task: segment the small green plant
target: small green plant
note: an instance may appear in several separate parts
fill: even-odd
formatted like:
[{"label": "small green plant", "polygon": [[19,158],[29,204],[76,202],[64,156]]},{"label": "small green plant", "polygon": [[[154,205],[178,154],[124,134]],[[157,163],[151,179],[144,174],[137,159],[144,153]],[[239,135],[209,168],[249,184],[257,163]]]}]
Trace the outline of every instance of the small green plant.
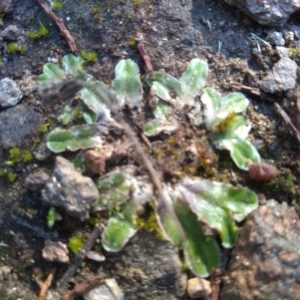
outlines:
[{"label": "small green plant", "polygon": [[85,51],[81,51],[81,52],[80,56],[86,61],[92,63],[96,62],[97,60],[97,54],[98,53],[94,52],[89,53]]},{"label": "small green plant", "polygon": [[26,50],[27,49],[23,46],[21,46],[16,43],[11,43],[6,47],[8,47],[8,51],[13,54],[14,54],[18,53],[22,55],[25,54]]},{"label": "small green plant", "polygon": [[39,29],[38,31],[30,31],[28,35],[30,39],[36,40],[40,39],[46,36],[47,34],[48,36],[48,29],[44,26],[42,25]]},{"label": "small green plant", "polygon": [[[156,201],[151,181],[147,176],[140,177],[135,166],[126,166],[108,173],[96,180],[100,198],[93,208],[94,213],[105,210],[110,217],[100,239],[105,250],[113,252],[120,251],[132,236],[138,231],[140,222],[138,216],[139,209],[147,203],[154,202],[156,220],[165,237],[183,251],[187,265],[195,275],[205,277],[220,264],[220,249],[215,237],[206,235],[203,227],[204,223],[219,235],[223,247],[228,248],[233,246],[237,238],[238,229],[236,223],[241,221],[258,206],[258,199],[254,192],[246,188],[238,188],[218,182],[211,182],[196,176],[192,179],[185,176],[173,183],[163,184],[163,191],[168,202]],[[260,162],[260,157],[256,150],[246,139],[251,127],[249,122],[243,115],[248,105],[248,101],[241,93],[232,93],[222,98],[214,89],[207,88],[202,91],[208,71],[207,63],[198,59],[193,59],[179,81],[166,73],[154,72],[155,80],[146,79],[156,99],[155,107],[153,111],[154,118],[144,126],[144,135],[154,136],[163,132],[171,134],[179,130],[180,120],[184,117],[194,126],[205,125],[212,144],[217,148],[229,150],[232,159],[240,169],[247,170],[249,162]],[[71,77],[75,78],[74,93],[69,94],[71,99],[78,91],[83,119],[86,124],[75,126],[70,126],[66,129],[56,128],[47,135],[47,147],[53,152],[57,153],[97,148],[99,150],[109,146],[102,134],[110,128],[122,128],[111,114],[110,105],[116,107],[121,111],[125,108],[134,108],[140,113],[143,96],[142,84],[137,65],[130,59],[120,60],[115,69],[115,77],[110,87],[102,82],[89,79],[82,74],[83,59],[68,54],[62,59],[63,69],[52,63],[46,64],[39,78],[41,86],[60,82]],[[74,117],[74,108],[68,104],[59,118],[63,125],[67,125]],[[81,240],[74,236],[74,241],[70,240],[69,246],[76,249]],[[89,85],[84,88],[78,88],[83,82]],[[111,151],[106,153],[106,160],[112,155]],[[173,216],[167,206],[175,212]],[[205,108],[201,110],[201,104],[205,104]]]},{"label": "small green plant", "polygon": [[54,225],[56,221],[58,221],[62,220],[62,216],[56,211],[54,207],[51,207],[48,212],[47,217],[47,223],[49,228],[52,228]]},{"label": "small green plant", "polygon": [[[251,163],[256,163],[260,162],[260,155],[247,139],[251,126],[250,122],[244,117],[238,114],[244,113],[249,103],[249,102],[242,93],[231,93],[222,98],[214,89],[210,88],[204,89],[201,97],[201,103],[197,101],[197,96],[200,96],[201,89],[204,85],[208,70],[207,63],[198,59],[193,59],[190,63],[186,71],[179,80],[165,73],[159,72],[155,72],[155,81],[147,80],[151,88],[153,93],[159,97],[156,107],[153,112],[155,119],[147,123],[144,128],[144,134],[148,136],[155,136],[163,132],[171,134],[179,129],[179,117],[175,111],[180,111],[184,110],[191,123],[198,125],[204,123],[210,132],[210,139],[213,145],[219,149],[225,149],[229,151],[232,158],[238,168],[248,171],[248,165]],[[204,107],[202,112],[200,108],[202,103]],[[176,98],[171,96],[175,94]]]}]

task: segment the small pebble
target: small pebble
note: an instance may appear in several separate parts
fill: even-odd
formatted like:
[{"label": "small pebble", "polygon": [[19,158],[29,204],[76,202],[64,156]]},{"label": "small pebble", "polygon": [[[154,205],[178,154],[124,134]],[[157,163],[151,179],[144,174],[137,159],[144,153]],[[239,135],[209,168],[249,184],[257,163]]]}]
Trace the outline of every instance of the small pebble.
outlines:
[{"label": "small pebble", "polygon": [[276,177],[277,175],[277,170],[275,166],[265,163],[261,162],[263,163],[254,163],[250,165],[249,166],[249,174],[250,178],[256,181],[266,182],[270,181]]},{"label": "small pebble", "polygon": [[43,248],[42,255],[45,260],[49,261],[54,262],[54,261],[62,263],[69,263],[70,261],[68,254],[68,251],[67,246],[60,242],[55,242],[48,240],[46,240],[45,243],[45,247]]},{"label": "small pebble", "polygon": [[190,298],[195,299],[209,296],[211,293],[211,286],[209,281],[202,278],[198,278],[196,277],[188,280],[187,288],[187,292]]},{"label": "small pebble", "polygon": [[32,174],[29,175],[25,180],[25,185],[24,183],[25,188],[34,192],[40,192],[45,186],[49,178],[48,174],[42,171],[39,171],[39,172]]}]

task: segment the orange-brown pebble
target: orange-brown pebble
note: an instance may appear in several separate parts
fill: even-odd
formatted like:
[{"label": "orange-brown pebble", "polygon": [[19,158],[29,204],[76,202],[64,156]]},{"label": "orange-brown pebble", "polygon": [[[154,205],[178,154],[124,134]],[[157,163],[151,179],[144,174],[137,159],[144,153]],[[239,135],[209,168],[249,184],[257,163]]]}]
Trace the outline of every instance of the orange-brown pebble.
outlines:
[{"label": "orange-brown pebble", "polygon": [[249,165],[249,175],[251,179],[258,181],[266,182],[270,181],[277,176],[277,170],[275,166],[262,162],[260,163],[253,163]]}]

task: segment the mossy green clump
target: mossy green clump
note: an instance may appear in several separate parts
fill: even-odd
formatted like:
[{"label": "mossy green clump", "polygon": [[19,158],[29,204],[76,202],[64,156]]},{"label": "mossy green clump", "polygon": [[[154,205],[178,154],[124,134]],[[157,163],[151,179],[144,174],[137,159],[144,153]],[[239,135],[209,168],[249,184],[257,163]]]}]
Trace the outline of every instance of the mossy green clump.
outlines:
[{"label": "mossy green clump", "polygon": [[296,48],[289,48],[289,55],[291,59],[293,59],[297,58],[298,54],[298,52]]},{"label": "mossy green clump", "polygon": [[9,155],[9,160],[5,162],[5,165],[12,167],[13,166],[21,161],[21,152],[20,148],[15,147],[11,149],[10,148]]},{"label": "mossy green clump", "polygon": [[52,6],[52,10],[55,11],[57,11],[61,9],[62,7],[62,2],[58,1],[54,1],[56,2],[53,2]]},{"label": "mossy green clump", "polygon": [[16,43],[9,43],[7,47],[9,52],[13,54],[17,54],[17,53],[22,55],[25,54],[26,50],[27,49],[23,46],[19,45]]},{"label": "mossy green clump", "polygon": [[94,52],[89,53],[85,51],[81,51],[81,52],[80,56],[86,61],[92,63],[96,62],[97,58],[97,54],[98,53]]},{"label": "mossy green clump", "polygon": [[39,30],[37,31],[30,31],[28,35],[30,39],[36,40],[40,39],[44,37],[48,34],[48,31],[46,27],[45,26],[41,26]]},{"label": "mossy green clump", "polygon": [[134,39],[131,39],[128,44],[129,44],[130,47],[135,48],[137,47],[138,43],[138,41]]},{"label": "mossy green clump", "polygon": [[49,124],[41,124],[39,127],[38,131],[44,134],[45,133],[47,133],[49,129]]},{"label": "mossy green clump", "polygon": [[15,173],[9,172],[6,174],[6,176],[9,182],[11,182],[15,181],[15,180],[17,176]]},{"label": "mossy green clump", "polygon": [[24,153],[23,156],[23,161],[24,163],[31,162],[33,159],[33,154],[32,156],[31,152],[28,151]]},{"label": "mossy green clump", "polygon": [[12,172],[8,172],[7,170],[3,169],[1,169],[0,172],[0,177],[6,177],[6,179],[10,182],[16,181],[14,180],[18,177],[17,176],[16,174]]},{"label": "mossy green clump", "polygon": [[283,173],[274,178],[271,182],[269,188],[270,192],[288,193],[293,193],[295,185],[294,184],[294,177],[291,172],[290,170],[284,170]]},{"label": "mossy green clump", "polygon": [[151,211],[147,219],[143,217],[140,217],[136,219],[134,225],[140,230],[146,231],[148,232],[152,232],[156,233],[159,237],[163,238],[163,236],[164,236],[160,227],[157,222],[156,216],[154,211]]},{"label": "mossy green clump", "polygon": [[69,239],[69,243],[68,244],[70,249],[73,253],[77,255],[80,252],[84,245],[86,241],[87,240],[83,237],[78,236],[74,236]]}]

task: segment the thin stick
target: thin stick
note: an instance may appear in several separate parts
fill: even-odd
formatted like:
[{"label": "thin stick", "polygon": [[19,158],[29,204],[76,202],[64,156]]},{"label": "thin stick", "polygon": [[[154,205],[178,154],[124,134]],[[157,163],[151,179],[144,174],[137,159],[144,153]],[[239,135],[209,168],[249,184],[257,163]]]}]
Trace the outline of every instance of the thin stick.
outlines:
[{"label": "thin stick", "polygon": [[47,15],[59,28],[61,32],[61,34],[66,41],[70,49],[73,53],[77,53],[77,47],[74,39],[65,25],[63,19],[60,18],[55,15],[50,6],[46,3],[42,2],[42,0],[37,0],[37,1],[43,9]]},{"label": "thin stick", "polygon": [[140,54],[145,64],[145,67],[148,74],[151,80],[154,80],[154,73],[153,68],[150,57],[147,53],[145,47],[144,43],[141,41],[140,41],[137,46]]},{"label": "thin stick", "polygon": [[276,101],[274,104],[276,110],[282,118],[286,124],[290,126],[294,134],[299,142],[300,142],[300,133],[293,123],[292,122],[290,118],[287,114],[280,106]]},{"label": "thin stick", "polygon": [[39,294],[38,300],[45,300],[47,295],[48,290],[51,285],[52,281],[54,277],[55,271],[56,273],[56,268],[53,268],[49,274],[42,287]]},{"label": "thin stick", "polygon": [[106,276],[104,273],[102,273],[91,279],[87,280],[75,285],[73,289],[61,297],[60,300],[71,300],[88,292],[102,284]]},{"label": "thin stick", "polygon": [[79,253],[68,268],[66,272],[65,272],[63,276],[58,283],[57,291],[62,294],[66,288],[67,290],[67,284],[71,279],[74,275],[78,268],[81,264],[86,256],[86,253],[91,250],[99,236],[101,235],[102,231],[102,225],[98,224],[94,227],[93,231],[90,236],[84,247]]},{"label": "thin stick", "polygon": [[[106,94],[98,87],[85,82],[78,82],[87,88],[93,89],[100,99],[102,99],[105,103],[110,109],[115,116],[117,120],[122,127],[124,132],[127,137],[132,143],[134,147],[136,152],[141,158],[145,166],[148,171],[150,178],[156,189],[158,194],[158,202],[167,210],[171,217],[174,222],[176,223],[179,233],[184,241],[188,240],[187,239],[186,235],[173,209],[170,204],[170,197],[164,190],[158,175],[151,162],[145,153],[142,147],[131,128],[124,119],[122,115],[116,107],[112,103],[108,98]],[[117,104],[117,101],[113,102]]]}]

